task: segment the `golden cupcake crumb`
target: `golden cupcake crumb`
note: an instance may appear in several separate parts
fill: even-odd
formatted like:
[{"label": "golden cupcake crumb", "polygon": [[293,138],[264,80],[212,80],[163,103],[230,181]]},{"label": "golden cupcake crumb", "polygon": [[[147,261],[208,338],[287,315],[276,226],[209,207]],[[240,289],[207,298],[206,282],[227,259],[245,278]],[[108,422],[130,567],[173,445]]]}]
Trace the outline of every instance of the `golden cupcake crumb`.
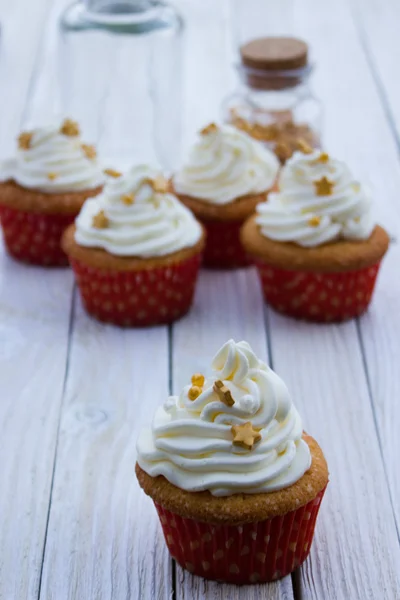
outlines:
[{"label": "golden cupcake crumb", "polygon": [[199,373],[196,373],[192,376],[191,381],[192,385],[197,386],[202,388],[204,385],[205,379],[204,375],[203,375]]},{"label": "golden cupcake crumb", "polygon": [[221,380],[216,380],[213,387],[214,392],[218,395],[220,401],[227,405],[228,406],[233,406],[234,402],[234,400],[229,389],[225,386]]},{"label": "golden cupcake crumb", "polygon": [[321,221],[321,217],[319,216],[314,216],[309,219],[308,224],[313,227],[317,227],[319,226]]},{"label": "golden cupcake crumb", "polygon": [[53,172],[49,172],[47,175],[47,177],[50,181],[54,181],[58,176],[57,173]]},{"label": "golden cupcake crumb", "polygon": [[72,120],[67,118],[63,122],[60,129],[60,133],[66,136],[73,137],[79,136],[80,132],[78,123]]},{"label": "golden cupcake crumb", "polygon": [[84,153],[89,160],[93,160],[96,158],[97,154],[95,147],[93,145],[83,144],[82,143],[81,147]]},{"label": "golden cupcake crumb", "polygon": [[22,132],[18,137],[18,147],[22,150],[26,150],[30,149],[33,135],[33,132]]},{"label": "golden cupcake crumb", "polygon": [[317,180],[313,182],[316,190],[316,194],[319,196],[327,196],[332,195],[333,192],[334,182],[330,181],[326,176],[324,176],[319,180]]},{"label": "golden cupcake crumb", "polygon": [[233,445],[241,447],[245,449],[250,450],[253,448],[254,444],[261,440],[261,435],[258,430],[254,429],[251,422],[247,422],[240,425],[234,425],[231,427],[231,431],[234,437],[233,440]]},{"label": "golden cupcake crumb", "polygon": [[202,129],[200,131],[200,135],[205,136],[218,131],[218,126],[213,122],[211,123]]},{"label": "golden cupcake crumb", "polygon": [[103,172],[108,176],[115,178],[117,178],[121,177],[122,173],[116,170],[110,168],[106,168]]},{"label": "golden cupcake crumb", "polygon": [[109,224],[109,220],[105,214],[103,210],[101,210],[98,214],[93,217],[92,224],[93,227],[99,229],[103,229],[107,228]]},{"label": "golden cupcake crumb", "polygon": [[196,398],[198,398],[202,391],[201,388],[195,385],[194,385],[189,389],[188,394],[188,398],[192,401],[196,400]]},{"label": "golden cupcake crumb", "polygon": [[122,195],[121,198],[122,202],[126,205],[132,205],[134,202],[135,197],[133,192],[131,193]]}]

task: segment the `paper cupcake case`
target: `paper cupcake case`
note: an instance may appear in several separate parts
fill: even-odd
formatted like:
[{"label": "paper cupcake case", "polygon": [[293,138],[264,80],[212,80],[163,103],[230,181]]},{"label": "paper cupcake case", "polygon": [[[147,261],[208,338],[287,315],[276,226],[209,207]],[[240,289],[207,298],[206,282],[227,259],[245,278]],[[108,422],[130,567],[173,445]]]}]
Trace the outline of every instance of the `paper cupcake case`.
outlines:
[{"label": "paper cupcake case", "polygon": [[302,564],[309,554],[318,513],[325,490],[324,488],[311,502],[292,512],[268,520],[236,526],[230,525],[215,525],[184,518],[166,510],[160,505],[155,503],[167,545],[172,556],[181,566],[192,573],[208,579],[237,584],[247,584],[273,581],[285,576]]},{"label": "paper cupcake case", "polygon": [[102,321],[125,327],[134,326],[139,327],[173,322],[187,313],[192,303],[201,258],[200,253],[178,263],[167,266],[131,271],[110,271],[91,267],[71,258],[71,265],[74,271],[84,305],[89,314]]},{"label": "paper cupcake case", "polygon": [[269,265],[259,260],[255,260],[260,277],[264,296],[267,303],[280,313],[300,319],[318,322],[339,322],[359,316],[365,311],[370,303],[378,274],[380,262],[372,266],[354,271],[339,273],[319,273],[282,270]]},{"label": "paper cupcake case", "polygon": [[205,267],[212,268],[230,269],[234,268],[245,267],[250,264],[250,260],[244,250],[240,241],[240,231],[243,221],[201,221],[206,230],[207,235],[207,239],[203,262]]},{"label": "paper cupcake case", "polygon": [[68,266],[68,260],[61,248],[60,242],[63,231],[73,222],[76,215],[67,215],[26,212],[8,207],[0,206],[0,216],[5,244],[9,254],[18,260],[40,266]]}]

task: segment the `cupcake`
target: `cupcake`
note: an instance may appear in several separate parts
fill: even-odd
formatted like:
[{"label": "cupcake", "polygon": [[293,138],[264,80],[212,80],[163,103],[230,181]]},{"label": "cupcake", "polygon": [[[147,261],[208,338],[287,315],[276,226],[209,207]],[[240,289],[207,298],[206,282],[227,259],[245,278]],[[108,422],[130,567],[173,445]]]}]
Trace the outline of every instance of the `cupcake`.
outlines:
[{"label": "cupcake", "polygon": [[178,197],[195,215],[203,224],[207,232],[207,240],[204,258],[204,264],[209,267],[218,268],[230,268],[246,266],[248,261],[240,242],[240,228],[243,223],[254,211],[257,204],[265,200],[269,191],[274,183],[278,172],[279,164],[275,155],[245,133],[231,126],[219,126],[211,124],[200,132],[199,139],[192,149],[186,165],[173,177],[173,187]]},{"label": "cupcake", "polygon": [[297,318],[325,322],[341,321],[355,317],[364,312],[370,303],[381,261],[388,248],[389,238],[385,230],[376,224],[372,215],[370,194],[352,175],[345,164],[330,157],[326,152],[305,150],[307,152],[296,152],[281,171],[277,192],[269,195],[269,203],[258,204],[255,215],[245,223],[241,233],[242,243],[258,268],[265,299],[277,311]]},{"label": "cupcake", "polygon": [[68,257],[75,274],[84,305],[88,313],[100,320],[122,326],[144,326],[171,322],[184,315],[190,309],[205,239],[202,228],[189,210],[180,203],[174,195],[168,192],[169,182],[147,166],[137,166],[124,175],[114,172],[101,193],[85,203],[74,224],[65,231],[62,241],[62,246]]},{"label": "cupcake", "polygon": [[157,411],[151,428],[143,431],[138,438],[136,472],[139,483],[155,504],[171,555],[183,568],[206,578],[239,584],[271,581],[285,576],[301,564],[309,554],[318,512],[328,481],[328,471],[324,456],[316,441],[304,433],[301,419],[282,380],[263,362],[259,360],[247,343],[230,340],[217,353],[212,363],[211,375],[194,374],[179,396],[171,396]]},{"label": "cupcake", "polygon": [[61,249],[60,241],[63,231],[75,218],[86,199],[100,192],[104,177],[103,173],[97,161],[94,147],[81,143],[78,124],[68,119],[60,125],[52,125],[21,133],[18,139],[18,149],[16,157],[0,165],[0,216],[6,247],[10,255],[19,260],[37,265],[50,266],[68,265],[67,258]]}]

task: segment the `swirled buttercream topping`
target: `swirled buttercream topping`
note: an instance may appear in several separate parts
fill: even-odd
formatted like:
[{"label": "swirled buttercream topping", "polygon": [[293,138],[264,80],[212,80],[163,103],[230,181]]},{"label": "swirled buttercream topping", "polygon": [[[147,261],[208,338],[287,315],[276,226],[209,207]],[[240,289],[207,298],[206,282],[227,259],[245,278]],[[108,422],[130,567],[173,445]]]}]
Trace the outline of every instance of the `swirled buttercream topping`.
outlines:
[{"label": "swirled buttercream topping", "polygon": [[296,243],[304,247],[313,247],[340,239],[368,239],[374,229],[375,223],[372,216],[370,194],[352,176],[346,165],[342,162],[331,158],[325,152],[316,151],[305,154],[298,152],[287,162],[281,173],[279,180],[279,192],[270,194],[268,202],[259,204],[256,209],[257,213],[256,220],[264,237],[277,241]]},{"label": "swirled buttercream topping", "polygon": [[[288,487],[301,478],[311,465],[311,455],[307,444],[302,438],[302,422],[284,383],[264,362],[260,361],[246,342],[236,343],[231,339],[217,353],[212,363],[211,375],[202,380],[195,376],[178,396],[171,396],[156,413],[151,429],[142,431],[137,443],[138,461],[141,468],[151,476],[163,475],[168,481],[182,489],[195,492],[207,490],[217,497],[241,493],[270,492]],[[192,393],[194,387],[199,389]]]},{"label": "swirled buttercream topping", "polygon": [[219,126],[211,124],[200,133],[199,138],[190,152],[187,162],[174,178],[174,185],[178,194],[182,194],[201,199],[210,203],[222,205],[229,203],[242,196],[259,194],[268,191],[272,186],[278,173],[279,163],[275,155],[258,142],[246,134],[231,126]]}]

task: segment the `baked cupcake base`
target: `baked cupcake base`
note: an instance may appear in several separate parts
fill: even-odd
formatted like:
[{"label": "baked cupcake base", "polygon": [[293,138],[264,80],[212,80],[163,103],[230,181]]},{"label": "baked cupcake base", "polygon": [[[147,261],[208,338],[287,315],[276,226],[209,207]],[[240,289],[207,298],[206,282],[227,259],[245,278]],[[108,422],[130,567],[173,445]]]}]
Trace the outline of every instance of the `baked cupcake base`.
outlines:
[{"label": "baked cupcake base", "polygon": [[240,239],[240,230],[245,220],[254,212],[256,205],[266,200],[267,192],[261,194],[245,196],[224,205],[216,205],[203,200],[180,194],[173,190],[174,194],[190,209],[205,228],[207,235],[207,241],[205,246],[203,263],[205,267],[217,269],[230,269],[248,266],[251,262],[248,256],[243,249]]},{"label": "baked cupcake base", "polygon": [[160,519],[167,545],[171,554],[181,566],[191,572],[206,578],[238,584],[244,584],[273,581],[285,576],[299,566],[309,554],[318,512],[328,481],[327,465],[321,450],[313,438],[304,434],[312,455],[312,464],[310,469],[298,482],[286,489],[266,494],[241,494],[225,497],[216,497],[207,492],[187,492],[172,485],[163,477],[151,478],[136,464],[136,473],[140,484],[146,493],[153,499]]},{"label": "baked cupcake base", "polygon": [[330,243],[314,248],[304,248],[292,243],[276,242],[267,238],[260,233],[254,216],[245,223],[241,235],[242,242],[251,256],[258,270],[265,300],[273,308],[281,313],[295,318],[318,322],[339,322],[359,316],[367,309],[371,301],[381,261],[388,248],[389,238],[384,228],[376,226],[369,239],[364,241],[343,241]]},{"label": "baked cupcake base", "polygon": [[81,247],[75,241],[75,225],[68,228],[63,237],[62,244],[72,266],[85,309],[92,316],[101,321],[124,327],[138,327],[168,323],[177,320],[186,314],[191,307],[204,244],[204,237],[193,247],[163,257],[147,259],[114,256],[101,249]]},{"label": "baked cupcake base", "polygon": [[68,266],[68,260],[60,245],[61,236],[66,228],[73,222],[84,202],[87,198],[100,193],[101,188],[80,192],[76,192],[65,194],[48,194],[23,188],[13,181],[0,183],[0,219],[3,231],[5,244],[8,252],[12,257],[20,261],[40,266]]}]

